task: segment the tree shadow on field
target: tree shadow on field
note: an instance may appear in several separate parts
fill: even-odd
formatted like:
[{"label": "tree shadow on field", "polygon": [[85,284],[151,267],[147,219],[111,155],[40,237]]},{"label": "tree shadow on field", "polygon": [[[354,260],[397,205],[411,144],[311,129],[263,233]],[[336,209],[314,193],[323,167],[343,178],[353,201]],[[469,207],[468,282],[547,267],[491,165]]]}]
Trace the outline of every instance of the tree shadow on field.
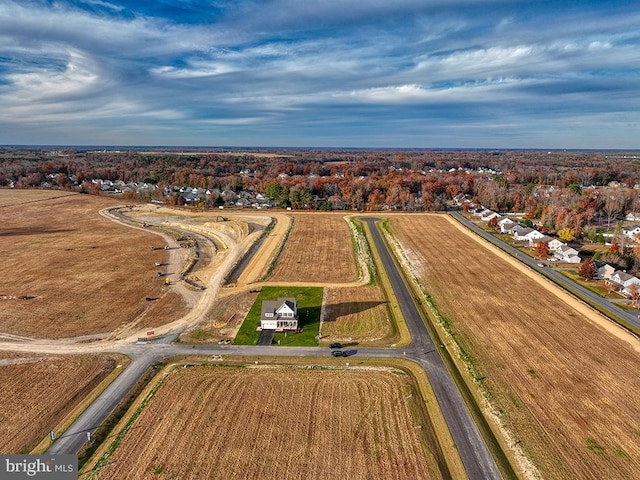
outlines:
[{"label": "tree shadow on field", "polygon": [[26,227],[4,228],[0,229],[0,237],[20,236],[35,235],[49,234],[56,233],[62,233],[75,231],[75,229],[59,229],[43,227],[39,227]]},{"label": "tree shadow on field", "polygon": [[328,317],[323,321],[336,321],[339,317],[351,314],[361,313],[367,310],[372,309],[380,305],[384,305],[388,303],[387,301],[366,301],[362,302],[343,302],[331,304],[326,304],[325,308],[328,313]]}]

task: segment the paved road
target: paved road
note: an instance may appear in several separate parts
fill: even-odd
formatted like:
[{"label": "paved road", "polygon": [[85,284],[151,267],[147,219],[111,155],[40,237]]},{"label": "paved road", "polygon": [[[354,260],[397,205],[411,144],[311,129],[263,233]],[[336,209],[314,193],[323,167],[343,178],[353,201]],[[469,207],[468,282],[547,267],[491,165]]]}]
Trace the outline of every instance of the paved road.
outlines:
[{"label": "paved road", "polygon": [[364,218],[370,228],[375,246],[380,256],[386,274],[390,281],[393,291],[413,339],[411,355],[424,367],[461,458],[469,479],[480,479],[484,480],[501,478],[499,471],[468,410],[451,376],[447,370],[439,353],[434,343],[425,326],[424,321],[410,293],[375,224],[376,219]]},{"label": "paved road", "polygon": [[[348,363],[350,356],[365,357],[398,357],[416,361],[424,368],[435,393],[469,478],[473,480],[501,479],[500,474],[464,402],[443,362],[438,350],[428,332],[410,293],[375,224],[375,219],[363,219],[369,224],[375,244],[413,339],[411,346],[400,349],[378,348],[345,349],[349,356],[344,359]],[[128,355],[131,359],[130,364],[89,408],[83,412],[65,434],[57,439],[48,451],[48,454],[77,453],[87,439],[86,431],[92,431],[104,421],[122,398],[127,394],[146,370],[156,362],[171,356],[182,355],[209,355],[216,354],[227,355],[301,357],[330,357],[329,348],[313,347],[294,347],[215,345],[200,346],[178,345],[169,343],[177,338],[179,332],[172,332],[159,342],[142,345],[131,345],[112,349]]]},{"label": "paved road", "polygon": [[551,268],[538,266],[538,261],[523,253],[505,242],[486,232],[457,212],[451,212],[453,217],[469,228],[475,233],[491,242],[506,252],[517,258],[523,263],[536,270],[571,291],[577,292],[582,296],[609,314],[623,319],[640,330],[640,317],[638,313],[623,309],[608,300],[577,284],[560,273]]}]

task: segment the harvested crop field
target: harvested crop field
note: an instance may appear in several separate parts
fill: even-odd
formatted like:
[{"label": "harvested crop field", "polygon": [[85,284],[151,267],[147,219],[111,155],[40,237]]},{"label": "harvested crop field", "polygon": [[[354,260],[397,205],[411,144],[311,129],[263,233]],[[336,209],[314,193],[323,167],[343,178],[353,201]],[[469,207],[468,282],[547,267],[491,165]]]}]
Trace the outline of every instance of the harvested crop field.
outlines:
[{"label": "harvested crop field", "polygon": [[280,282],[294,282],[345,283],[356,281],[358,277],[358,273],[349,226],[343,215],[323,213],[314,213],[310,214],[293,214],[294,223],[285,245],[278,259],[269,281]]},{"label": "harvested crop field", "polygon": [[50,431],[107,375],[116,367],[115,355],[46,356],[33,354],[27,355],[0,352],[0,440],[0,452],[7,454],[28,452],[44,438],[48,435]]},{"label": "harvested crop field", "polygon": [[323,320],[321,328],[322,339],[326,342],[356,342],[361,345],[375,345],[383,339],[388,344],[389,336],[393,333],[385,296],[381,286],[363,286],[359,287],[326,287],[323,302]]},{"label": "harvested crop field", "polygon": [[7,207],[13,205],[23,205],[26,203],[44,201],[65,196],[74,195],[70,192],[51,190],[29,189],[6,189],[0,188],[0,208]]},{"label": "harvested crop field", "polygon": [[[141,412],[116,449],[109,457],[103,457],[104,466],[98,469],[97,479],[129,478],[144,479],[162,478],[197,479],[326,479],[338,476],[352,480],[378,478],[405,480],[409,478],[431,479],[441,477],[433,455],[424,448],[427,443],[424,430],[415,427],[425,421],[413,417],[417,395],[409,375],[396,369],[354,370],[312,369],[274,366],[254,368],[196,366],[174,369]],[[86,467],[93,468],[96,463],[93,459]]]},{"label": "harvested crop field", "polygon": [[[119,204],[116,200],[93,196],[75,194],[35,202],[31,201],[2,208],[2,223],[0,227],[0,256],[3,260],[0,266],[0,332],[42,338],[56,338],[108,333],[137,319],[145,326],[161,325],[177,318],[185,311],[180,297],[164,287],[161,279],[157,278],[154,262],[167,262],[168,252],[161,250],[150,251],[149,245],[163,243],[161,238],[148,232],[118,224],[99,215],[100,209]],[[23,191],[0,191],[0,198],[8,193],[18,198]]]},{"label": "harvested crop field", "polygon": [[476,373],[491,396],[492,410],[511,434],[510,443],[517,442],[545,479],[621,479],[640,478],[640,408],[640,360],[636,341],[613,327],[606,329],[597,324],[597,314],[518,262],[479,240],[447,216],[425,215],[404,215],[391,218],[390,225],[420,281],[432,297],[440,312],[449,322],[458,342],[469,355]]}]

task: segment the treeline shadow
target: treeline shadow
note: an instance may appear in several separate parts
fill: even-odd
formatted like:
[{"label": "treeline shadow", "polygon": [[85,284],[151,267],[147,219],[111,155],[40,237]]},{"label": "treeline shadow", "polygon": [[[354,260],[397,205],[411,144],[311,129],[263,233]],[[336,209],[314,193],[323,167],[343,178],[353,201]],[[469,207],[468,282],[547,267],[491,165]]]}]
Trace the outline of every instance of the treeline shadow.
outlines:
[{"label": "treeline shadow", "polygon": [[17,227],[13,228],[0,228],[0,237],[22,236],[33,235],[37,235],[57,233],[63,233],[75,231],[75,229],[59,229],[43,227]]},{"label": "treeline shadow", "polygon": [[343,315],[363,312],[367,310],[372,309],[380,305],[383,305],[389,303],[386,301],[365,301],[363,302],[342,302],[331,304],[327,304],[325,307],[331,314],[334,319],[325,319],[325,321],[335,321],[335,318]]}]

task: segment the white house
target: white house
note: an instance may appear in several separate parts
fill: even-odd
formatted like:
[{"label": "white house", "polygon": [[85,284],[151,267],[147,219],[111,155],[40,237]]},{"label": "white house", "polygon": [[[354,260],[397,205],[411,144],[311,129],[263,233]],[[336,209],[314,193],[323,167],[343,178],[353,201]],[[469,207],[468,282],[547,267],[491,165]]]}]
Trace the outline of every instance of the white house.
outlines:
[{"label": "white house", "polygon": [[472,213],[473,215],[474,216],[481,217],[490,213],[491,213],[491,210],[486,209],[483,207],[479,207]]},{"label": "white house", "polygon": [[634,283],[640,287],[640,279],[634,276],[622,271],[616,270],[612,276],[610,277],[609,282],[616,285],[623,294],[629,295],[630,293],[629,289]]},{"label": "white house", "polygon": [[498,213],[488,210],[485,214],[481,216],[481,220],[484,222],[488,222],[492,219],[494,218],[498,219],[503,218]]},{"label": "white house", "polygon": [[582,261],[578,255],[578,251],[566,245],[562,245],[559,249],[555,251],[554,256],[560,261],[566,263],[579,263]]},{"label": "white house", "polygon": [[597,262],[596,263],[597,268],[595,276],[596,279],[600,279],[609,280],[615,272],[615,268],[609,264]]},{"label": "white house", "polygon": [[297,304],[295,298],[279,298],[274,301],[263,301],[261,311],[260,330],[271,329],[276,331],[295,330],[298,328],[298,321]]},{"label": "white house", "polygon": [[555,238],[548,242],[549,248],[551,251],[555,252],[559,250],[562,246],[565,246],[565,243],[556,238]]},{"label": "white house", "polygon": [[543,237],[537,238],[533,238],[533,239],[529,241],[529,246],[533,246],[532,247],[541,242],[549,244],[549,242],[553,240],[553,237],[552,237],[545,235],[541,236]]},{"label": "white house", "polygon": [[525,241],[530,242],[533,240],[538,239],[544,237],[544,234],[534,229],[528,227],[514,233],[514,240],[519,241]]},{"label": "white house", "polygon": [[625,219],[630,222],[640,221],[640,212],[630,212],[626,215]]},{"label": "white house", "polygon": [[500,229],[501,233],[512,233],[514,227],[519,224],[516,221],[512,219],[507,217],[502,217],[504,218],[499,219],[497,223],[497,224]]},{"label": "white house", "polygon": [[622,229],[623,234],[627,237],[633,239],[637,238],[640,234],[640,225],[633,225]]}]

